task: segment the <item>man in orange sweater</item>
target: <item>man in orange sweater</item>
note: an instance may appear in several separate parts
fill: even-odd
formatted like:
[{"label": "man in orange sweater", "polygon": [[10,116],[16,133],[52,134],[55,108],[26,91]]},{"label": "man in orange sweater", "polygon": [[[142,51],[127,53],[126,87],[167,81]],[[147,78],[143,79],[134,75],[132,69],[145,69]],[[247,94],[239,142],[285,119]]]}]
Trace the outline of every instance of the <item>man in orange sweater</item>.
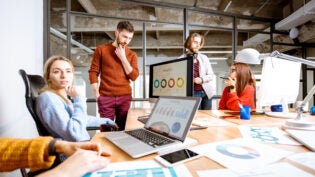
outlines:
[{"label": "man in orange sweater", "polygon": [[[134,26],[128,21],[122,21],[118,23],[115,33],[116,38],[114,42],[112,42],[98,46],[95,50],[89,71],[89,78],[91,86],[98,104],[99,116],[113,119],[118,126],[120,131],[125,129],[126,121],[132,98],[131,94],[132,90],[130,85],[130,81],[135,81],[139,75],[138,60],[136,53],[129,49],[127,46],[133,38],[134,32]],[[98,76],[100,76],[100,85],[98,85]]]}]

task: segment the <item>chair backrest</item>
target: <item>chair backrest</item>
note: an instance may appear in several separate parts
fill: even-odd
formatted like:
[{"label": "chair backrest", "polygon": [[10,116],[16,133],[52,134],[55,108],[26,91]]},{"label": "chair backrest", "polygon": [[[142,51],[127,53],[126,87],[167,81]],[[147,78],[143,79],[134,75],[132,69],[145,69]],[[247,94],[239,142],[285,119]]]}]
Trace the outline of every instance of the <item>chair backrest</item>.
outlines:
[{"label": "chair backrest", "polygon": [[44,87],[45,83],[44,79],[42,76],[38,75],[30,75],[25,72],[25,70],[21,69],[20,68],[19,72],[23,79],[25,86],[25,93],[26,105],[29,111],[35,122],[38,132],[40,136],[50,136],[50,134],[45,127],[44,127],[36,113],[35,106],[35,101],[38,95],[39,90]]},{"label": "chair backrest", "polygon": [[20,170],[22,177],[28,177],[28,175],[25,168],[20,168]]}]

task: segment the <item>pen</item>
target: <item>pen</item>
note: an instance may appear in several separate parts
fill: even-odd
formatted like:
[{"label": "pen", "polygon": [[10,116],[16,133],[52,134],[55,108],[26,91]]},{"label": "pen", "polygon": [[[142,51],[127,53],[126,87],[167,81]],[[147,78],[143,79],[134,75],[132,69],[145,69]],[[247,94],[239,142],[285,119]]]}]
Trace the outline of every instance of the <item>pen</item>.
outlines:
[{"label": "pen", "polygon": [[243,110],[243,105],[239,103],[238,104],[241,110],[242,108]]},{"label": "pen", "polygon": [[[229,80],[229,77],[220,77],[220,78],[225,80]],[[236,80],[234,78],[230,78],[234,81]]]},{"label": "pen", "polygon": [[233,115],[228,115],[226,116],[221,116],[219,117],[224,119],[225,118],[239,118],[237,116]]},{"label": "pen", "polygon": [[199,126],[197,127],[191,127],[190,130],[197,130],[209,128],[206,126]]}]

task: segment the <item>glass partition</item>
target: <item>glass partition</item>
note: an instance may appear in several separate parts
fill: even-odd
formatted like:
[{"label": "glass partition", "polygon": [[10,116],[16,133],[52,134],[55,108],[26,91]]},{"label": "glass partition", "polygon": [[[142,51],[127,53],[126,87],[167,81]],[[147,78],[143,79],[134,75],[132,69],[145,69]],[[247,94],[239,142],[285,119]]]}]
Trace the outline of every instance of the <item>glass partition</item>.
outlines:
[{"label": "glass partition", "polygon": [[[106,0],[92,0],[88,1],[72,0],[60,1],[62,0],[50,0],[50,51],[49,55],[58,55],[69,56],[75,65],[77,71],[79,71],[86,82],[88,98],[94,98],[89,84],[88,75],[88,70],[96,47],[101,44],[105,44],[116,39],[114,32],[118,22],[122,20],[128,20],[132,22],[135,28],[134,36],[129,46],[138,56],[138,63],[140,75],[136,81],[131,83],[134,100],[148,100],[148,85],[149,65],[155,63],[175,59],[184,53],[184,38],[185,34],[195,32],[205,35],[205,44],[201,52],[208,56],[217,77],[217,95],[221,94],[224,86],[219,77],[227,74],[228,69],[233,62],[233,48],[237,51],[248,46],[253,47],[261,51],[269,51],[271,44],[268,26],[270,22],[236,18],[236,25],[233,24],[235,19],[231,14],[227,15],[214,14],[205,10],[201,11],[197,9],[187,9],[187,21],[184,21],[184,4],[176,6],[175,4],[162,5],[155,1],[149,2],[118,1]],[[257,38],[269,38],[262,45],[254,44]],[[67,33],[71,36],[70,50],[67,49]],[[67,13],[67,2],[71,3],[71,10]],[[135,101],[133,106],[143,106],[141,102]],[[247,28],[245,24],[251,24],[251,29]],[[253,66],[253,70],[259,70],[259,67]],[[236,31],[237,38],[233,39]],[[233,29],[234,25],[238,28]]]}]

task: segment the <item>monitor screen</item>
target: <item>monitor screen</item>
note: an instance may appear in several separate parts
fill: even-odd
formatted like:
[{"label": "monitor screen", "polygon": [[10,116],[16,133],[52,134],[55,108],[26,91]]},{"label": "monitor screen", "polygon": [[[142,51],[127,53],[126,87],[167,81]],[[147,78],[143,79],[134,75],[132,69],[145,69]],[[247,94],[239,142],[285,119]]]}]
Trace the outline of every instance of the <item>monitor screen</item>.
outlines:
[{"label": "monitor screen", "polygon": [[301,63],[286,60],[272,57],[268,57],[264,59],[262,70],[261,80],[260,84],[257,89],[257,102],[256,104],[257,110],[262,110],[266,106],[276,105],[285,103],[287,105],[295,102],[299,93],[300,77]]},{"label": "monitor screen", "polygon": [[160,96],[193,96],[193,56],[187,56],[187,57],[154,64],[150,65],[149,88],[149,98],[150,102],[155,102],[156,98]]}]

